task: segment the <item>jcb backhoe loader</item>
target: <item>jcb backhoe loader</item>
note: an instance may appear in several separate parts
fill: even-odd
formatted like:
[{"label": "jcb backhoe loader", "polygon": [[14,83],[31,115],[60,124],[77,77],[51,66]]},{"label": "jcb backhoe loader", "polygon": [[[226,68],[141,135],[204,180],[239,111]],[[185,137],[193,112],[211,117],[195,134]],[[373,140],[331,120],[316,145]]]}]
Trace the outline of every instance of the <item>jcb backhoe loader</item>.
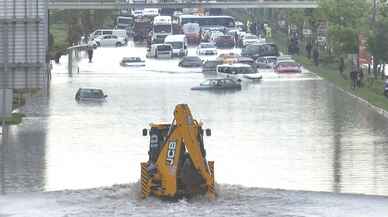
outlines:
[{"label": "jcb backhoe loader", "polygon": [[[150,195],[165,198],[169,198],[190,197],[196,194],[206,193],[210,199],[215,199],[214,178],[214,161],[206,161],[206,152],[204,148],[203,137],[204,132],[201,124],[194,120],[187,104],[180,104],[176,106],[174,113],[174,121],[170,124],[150,124],[150,130],[143,129],[143,137],[149,133],[150,139],[149,153],[148,151],[149,158],[148,162],[141,163],[141,195],[144,199]],[[211,132],[208,128],[205,135],[210,136]]]}]

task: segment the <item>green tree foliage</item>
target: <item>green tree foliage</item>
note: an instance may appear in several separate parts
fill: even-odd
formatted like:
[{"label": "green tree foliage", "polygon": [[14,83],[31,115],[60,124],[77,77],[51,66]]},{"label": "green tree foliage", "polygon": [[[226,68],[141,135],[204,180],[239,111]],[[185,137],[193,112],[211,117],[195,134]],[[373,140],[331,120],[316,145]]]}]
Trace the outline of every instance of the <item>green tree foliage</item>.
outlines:
[{"label": "green tree foliage", "polygon": [[373,67],[375,75],[377,74],[376,68],[377,69],[377,64],[383,64],[387,62],[388,62],[388,17],[384,17],[375,23],[374,28],[374,30],[370,32],[370,33],[367,40],[367,45],[369,53],[374,57],[374,67]]},{"label": "green tree foliage", "polygon": [[329,23],[329,42],[330,46],[333,50],[336,55],[340,55],[348,53],[354,53],[357,51],[358,43],[357,37],[358,33],[367,31],[366,30],[369,15],[371,10],[371,6],[368,1],[362,0],[319,0],[319,9],[320,16],[324,17]]}]

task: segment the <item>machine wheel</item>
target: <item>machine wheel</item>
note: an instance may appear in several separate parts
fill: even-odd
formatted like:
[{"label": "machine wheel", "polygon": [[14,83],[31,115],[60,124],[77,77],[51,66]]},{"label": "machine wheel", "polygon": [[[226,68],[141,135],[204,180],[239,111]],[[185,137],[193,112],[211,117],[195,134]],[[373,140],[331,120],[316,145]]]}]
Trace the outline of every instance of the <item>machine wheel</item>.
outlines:
[{"label": "machine wheel", "polygon": [[116,45],[116,47],[121,47],[123,45],[119,42],[117,42]]}]

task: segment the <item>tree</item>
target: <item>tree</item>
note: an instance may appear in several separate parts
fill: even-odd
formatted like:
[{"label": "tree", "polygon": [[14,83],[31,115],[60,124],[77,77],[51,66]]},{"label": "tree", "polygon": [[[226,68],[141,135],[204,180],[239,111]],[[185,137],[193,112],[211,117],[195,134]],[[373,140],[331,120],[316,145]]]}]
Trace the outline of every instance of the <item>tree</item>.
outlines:
[{"label": "tree", "polygon": [[357,37],[359,32],[366,32],[367,28],[368,16],[371,10],[370,3],[364,0],[319,0],[319,9],[322,16],[326,18],[329,23],[329,43],[334,52],[337,56],[349,53],[353,53],[357,52],[358,42]]},{"label": "tree", "polygon": [[377,68],[378,64],[385,64],[388,60],[388,18],[386,17],[376,22],[373,30],[369,35],[367,40],[367,44],[368,50],[373,57],[374,58],[373,65],[373,71],[376,78],[378,73]]}]

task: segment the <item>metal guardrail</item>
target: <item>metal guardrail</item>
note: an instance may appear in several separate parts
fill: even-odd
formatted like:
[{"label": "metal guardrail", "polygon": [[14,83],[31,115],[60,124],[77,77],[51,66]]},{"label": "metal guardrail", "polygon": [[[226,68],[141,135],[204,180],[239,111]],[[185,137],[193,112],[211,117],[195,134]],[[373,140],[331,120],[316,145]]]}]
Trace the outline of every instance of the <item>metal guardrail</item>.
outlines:
[{"label": "metal guardrail", "polygon": [[318,4],[316,0],[244,0],[240,1],[236,0],[224,0],[212,1],[203,0],[201,4],[199,1],[192,1],[185,3],[181,1],[176,1],[166,0],[162,2],[158,3],[136,3],[130,3],[133,1],[119,0],[49,0],[49,9],[109,9],[132,8],[197,8],[200,6],[204,8],[317,8]]}]

